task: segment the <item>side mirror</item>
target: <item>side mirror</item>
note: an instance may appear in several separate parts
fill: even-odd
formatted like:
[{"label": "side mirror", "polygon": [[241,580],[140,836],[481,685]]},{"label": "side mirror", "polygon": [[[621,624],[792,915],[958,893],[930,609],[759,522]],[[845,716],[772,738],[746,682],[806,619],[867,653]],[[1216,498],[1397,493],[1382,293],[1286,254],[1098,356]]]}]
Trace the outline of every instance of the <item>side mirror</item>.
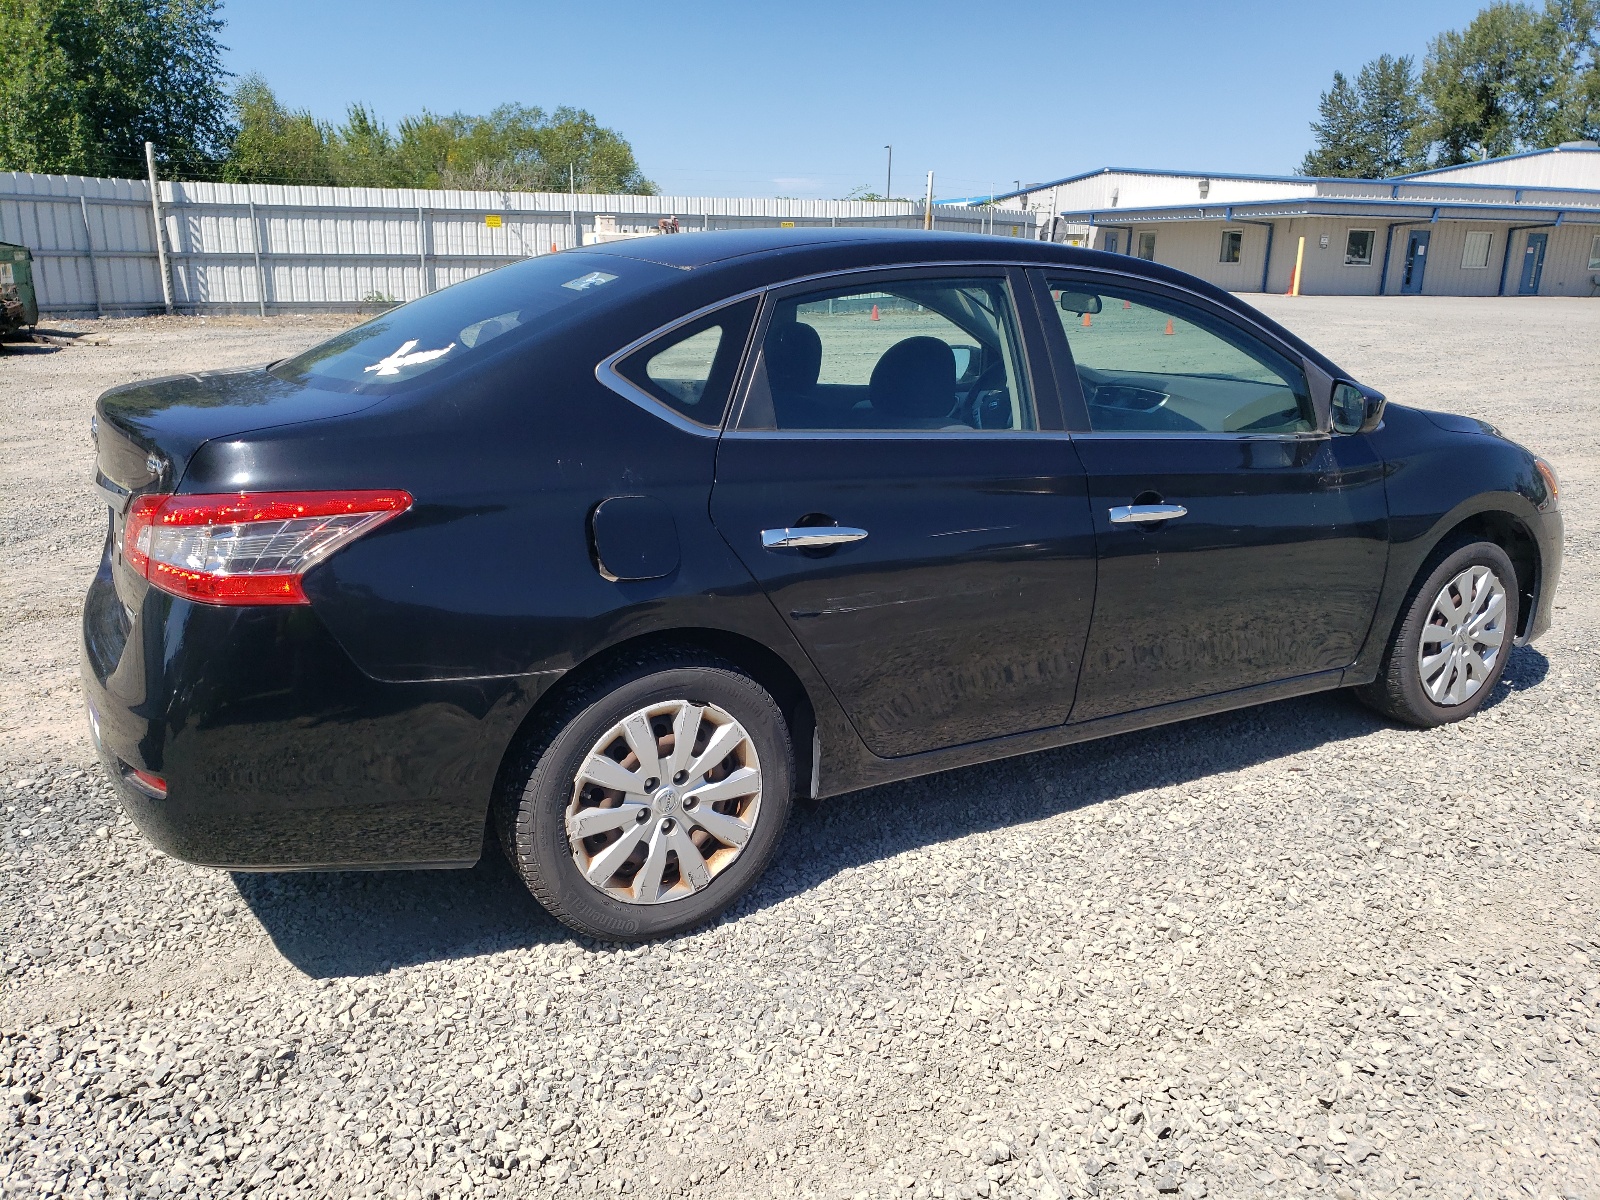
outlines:
[{"label": "side mirror", "polygon": [[1089,314],[1099,314],[1102,310],[1102,298],[1095,294],[1072,292],[1061,292],[1059,298],[1059,305],[1062,310],[1080,315]]},{"label": "side mirror", "polygon": [[1386,399],[1382,394],[1354,383],[1342,381],[1335,383],[1332,392],[1332,423],[1335,431],[1344,434],[1368,433],[1377,428],[1381,421]]}]

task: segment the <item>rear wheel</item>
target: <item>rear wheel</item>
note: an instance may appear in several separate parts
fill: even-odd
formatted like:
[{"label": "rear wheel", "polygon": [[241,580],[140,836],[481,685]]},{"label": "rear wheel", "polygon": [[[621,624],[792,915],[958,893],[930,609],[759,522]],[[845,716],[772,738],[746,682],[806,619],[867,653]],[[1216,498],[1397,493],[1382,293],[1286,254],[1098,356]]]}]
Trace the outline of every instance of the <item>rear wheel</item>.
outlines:
[{"label": "rear wheel", "polygon": [[688,652],[642,658],[572,695],[524,745],[506,773],[496,810],[502,846],[531,892],[558,920],[581,932],[612,940],[641,940],[679,932],[711,920],[734,902],[761,875],[781,836],[790,804],[793,775],[792,750],[784,716],[767,691],[735,666],[712,656]]},{"label": "rear wheel", "polygon": [[1518,623],[1518,592],[1514,567],[1503,550],[1496,544],[1476,540],[1434,558],[1433,565],[1414,590],[1390,641],[1378,679],[1356,691],[1367,704],[1398,720],[1426,728],[1466,718],[1483,706],[1504,672]]}]

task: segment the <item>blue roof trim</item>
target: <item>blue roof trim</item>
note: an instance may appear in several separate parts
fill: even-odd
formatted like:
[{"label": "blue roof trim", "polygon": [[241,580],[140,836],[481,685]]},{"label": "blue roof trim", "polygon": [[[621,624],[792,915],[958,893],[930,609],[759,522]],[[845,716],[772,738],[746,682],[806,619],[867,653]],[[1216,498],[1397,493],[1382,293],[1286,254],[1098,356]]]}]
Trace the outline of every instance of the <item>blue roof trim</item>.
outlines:
[{"label": "blue roof trim", "polygon": [[[1280,215],[1286,219],[1296,216],[1332,215],[1306,211],[1321,205],[1336,207],[1368,207],[1415,210],[1428,220],[1437,220],[1440,211],[1463,210],[1476,212],[1486,210],[1515,214],[1559,213],[1593,217],[1595,223],[1600,223],[1600,202],[1593,208],[1568,205],[1544,205],[1466,201],[1443,203],[1421,199],[1414,200],[1379,197],[1302,197],[1211,205],[1170,205],[1135,208],[1104,208],[1064,211],[1056,215],[1071,221],[1082,219],[1083,223],[1098,224],[1097,217],[1109,218],[1122,225],[1137,215],[1188,214],[1195,220],[1234,220],[1230,214],[1265,216]],[[1287,208],[1301,211],[1285,212]]]},{"label": "blue roof trim", "polygon": [[[1423,179],[1438,186],[1461,187],[1510,187],[1516,185],[1479,183],[1472,184],[1430,180],[1426,177],[1441,171],[1556,153],[1600,153],[1600,149],[1572,147],[1522,152],[1497,158],[1480,160],[1450,168],[1436,168],[1408,175],[1370,179],[1348,177],[1260,174],[1227,172],[1118,167],[1109,166],[1046,182],[1037,183],[992,197],[996,202],[1108,174],[1146,175],[1154,177],[1237,180],[1258,182],[1305,183],[1353,183],[1380,184]],[[1547,187],[1543,190],[1591,190],[1553,187]]]}]

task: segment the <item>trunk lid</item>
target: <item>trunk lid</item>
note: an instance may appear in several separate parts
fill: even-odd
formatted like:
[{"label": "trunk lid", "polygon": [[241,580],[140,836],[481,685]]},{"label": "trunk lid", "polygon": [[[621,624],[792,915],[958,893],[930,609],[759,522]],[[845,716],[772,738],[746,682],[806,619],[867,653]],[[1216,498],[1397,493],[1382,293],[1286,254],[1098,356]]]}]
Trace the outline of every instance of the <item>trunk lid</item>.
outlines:
[{"label": "trunk lid", "polygon": [[381,402],[382,396],[327,391],[277,379],[263,365],[158,378],[113,388],[102,395],[96,403],[97,468],[102,481],[125,493],[173,489],[193,454],[206,441],[277,426],[351,414]]}]

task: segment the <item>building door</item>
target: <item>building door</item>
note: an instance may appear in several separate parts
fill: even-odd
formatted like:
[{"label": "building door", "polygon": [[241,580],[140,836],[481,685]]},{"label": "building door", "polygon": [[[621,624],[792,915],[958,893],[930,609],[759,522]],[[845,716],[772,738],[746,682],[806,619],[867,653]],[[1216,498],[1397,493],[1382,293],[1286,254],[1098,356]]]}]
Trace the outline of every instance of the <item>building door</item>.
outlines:
[{"label": "building door", "polygon": [[1404,261],[1404,270],[1401,290],[1402,294],[1418,294],[1422,293],[1426,261],[1426,256],[1431,236],[1431,230],[1417,230],[1409,234]]},{"label": "building door", "polygon": [[1542,268],[1547,248],[1548,234],[1541,232],[1528,234],[1518,291],[1519,295],[1534,295],[1538,294],[1542,273]]}]

